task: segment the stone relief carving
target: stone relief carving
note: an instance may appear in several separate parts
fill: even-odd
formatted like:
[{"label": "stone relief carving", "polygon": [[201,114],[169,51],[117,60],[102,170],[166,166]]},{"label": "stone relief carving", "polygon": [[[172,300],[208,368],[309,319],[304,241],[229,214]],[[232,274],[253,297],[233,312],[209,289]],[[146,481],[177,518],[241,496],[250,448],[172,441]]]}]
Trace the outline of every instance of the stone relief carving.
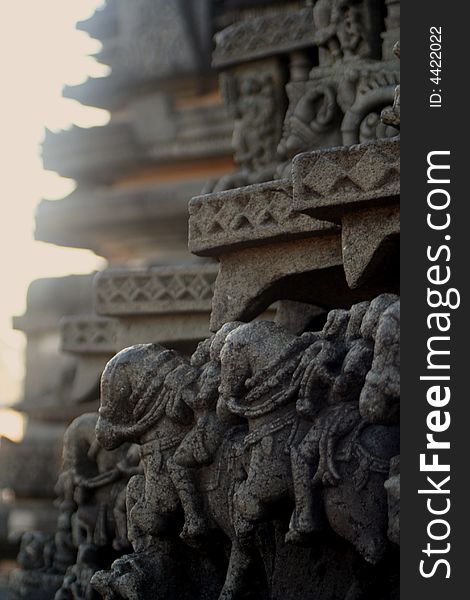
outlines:
[{"label": "stone relief carving", "polygon": [[16,598],[29,597],[31,587],[40,586],[43,593],[37,598],[88,599],[98,594],[107,599],[186,598],[274,598],[277,568],[269,560],[285,547],[314,548],[321,536],[338,536],[361,565],[342,596],[330,595],[325,598],[358,598],[371,587],[399,534],[398,422],[399,412],[399,298],[391,294],[383,294],[372,300],[328,312],[323,330],[296,335],[270,321],[230,322],[200,344],[190,359],[155,344],[141,344],[121,351],[108,364],[102,376],[100,412],[82,415],[71,424],[65,437],[64,468],[57,485],[60,513],[55,538],[30,533],[23,537],[20,566],[14,577]]},{"label": "stone relief carving", "polygon": [[261,240],[273,240],[310,231],[321,226],[319,222],[297,212],[293,206],[292,182],[284,179],[260,184],[255,184],[232,190],[227,190],[207,195],[194,197],[189,204],[189,245],[192,252],[202,255],[216,255],[231,247],[240,247],[254,239]]},{"label": "stone relief carving", "polygon": [[95,308],[98,314],[115,315],[124,312],[136,314],[154,313],[167,311],[169,306],[174,311],[182,312],[190,310],[205,310],[210,309],[210,303],[217,272],[217,266],[209,264],[193,266],[163,267],[143,269],[134,269],[130,271],[125,269],[110,269],[99,274],[95,280]]},{"label": "stone relief carving", "polygon": [[304,151],[343,145],[349,146],[382,138],[390,138],[399,134],[395,120],[381,120],[381,112],[392,110],[396,86],[400,82],[397,62],[359,61],[337,67],[312,69],[307,80],[287,83],[286,89],[289,100],[289,106],[283,126],[283,133],[278,148],[278,165],[276,171],[276,177],[289,177],[291,172],[291,160],[297,154]]},{"label": "stone relief carving", "polygon": [[95,352],[112,353],[115,347],[116,327],[116,323],[111,319],[88,315],[77,317],[69,317],[61,320],[61,332],[62,336],[61,343],[63,351],[80,352],[85,352],[90,351]]},{"label": "stone relief carving", "polygon": [[396,2],[387,3],[386,31],[382,33],[384,47],[381,61],[378,45],[381,19],[380,6],[358,0],[319,0],[314,5],[313,10],[315,26],[314,40],[318,47],[319,63],[303,76],[291,79],[286,86],[289,104],[278,149],[277,177],[290,177],[291,159],[300,152],[340,145],[350,145],[398,135],[396,119],[381,119],[381,111],[389,112],[394,101],[395,88],[399,81],[399,70],[393,56],[389,56],[385,41],[389,42],[390,35],[399,35],[396,25]]},{"label": "stone relief carving", "polygon": [[[100,412],[76,418],[66,433],[63,470],[57,485],[60,514],[54,538],[36,532],[23,537],[18,569],[13,576],[14,598],[136,600],[163,598],[222,600],[317,597],[321,588],[321,600],[386,600],[394,596],[398,566],[395,547],[399,542],[399,346],[400,300],[393,293],[328,312],[322,330],[295,333],[269,321],[226,322],[188,357],[156,344],[140,344],[121,351],[108,363],[102,375]],[[218,257],[220,248],[249,248],[252,240],[280,241],[297,235],[305,255],[310,249],[300,235],[319,230],[326,246],[330,234],[340,261],[347,258],[346,245],[335,239],[349,230],[344,205],[354,207],[356,232],[360,200],[373,207],[380,200],[399,197],[399,166],[397,140],[355,144],[396,135],[399,124],[399,91],[397,62],[378,62],[379,15],[366,0],[318,0],[308,12],[316,25],[311,41],[319,47],[319,65],[308,69],[291,55],[291,78],[288,84],[279,60],[268,58],[267,46],[279,47],[283,33],[276,18],[272,29],[255,39],[250,21],[219,37],[217,60],[234,68],[223,76],[226,98],[236,117],[234,148],[239,171],[219,181],[211,198],[196,198],[190,203],[192,251]],[[191,270],[103,274],[96,279],[97,311],[102,314],[139,314],[171,308],[184,312],[190,304],[208,310],[217,270],[210,265],[203,274]],[[70,340],[85,344],[95,334],[77,323],[70,330]],[[293,49],[304,48],[306,33],[297,16],[288,32],[300,36]],[[355,146],[312,153],[295,159],[292,185],[291,159],[301,151],[342,144]],[[234,66],[245,51],[252,51],[249,65]],[[224,188],[277,179],[231,192]],[[243,35],[247,35],[253,46],[245,49]],[[396,14],[396,1],[386,3]],[[276,262],[272,248],[268,260]]]},{"label": "stone relief carving", "polygon": [[[221,82],[227,104],[235,115],[234,156],[239,169],[236,173],[210,184],[204,192],[224,190],[276,178],[290,178],[291,159],[300,152],[340,145],[351,145],[398,134],[395,125],[380,119],[381,111],[392,106],[396,86],[399,80],[399,70],[388,50],[391,35],[399,35],[396,26],[397,2],[388,2],[386,6],[364,0],[318,0],[313,7],[233,24],[216,35],[215,64],[222,69]],[[304,33],[306,22],[311,24],[310,38],[306,39]],[[264,46],[271,33],[277,44]],[[279,41],[285,36],[293,41],[286,46]],[[290,74],[284,73],[286,62],[290,62]],[[314,49],[318,49],[318,62],[312,58]],[[386,31],[382,32],[384,20]]]},{"label": "stone relief carving", "polygon": [[320,144],[326,146],[330,145],[327,137],[334,129],[332,143],[341,143],[336,133],[341,121],[341,113],[336,96],[336,91],[332,85],[320,83],[306,90],[292,109],[284,125],[284,135],[278,147],[278,152],[281,157],[291,158],[305,149],[314,147]]},{"label": "stone relief carving", "polygon": [[377,46],[375,38],[380,29],[380,14],[378,6],[362,0],[317,0],[313,8],[313,14],[315,30],[314,38],[320,50],[319,55],[320,65],[328,65],[340,60],[349,60],[353,58],[377,58]]},{"label": "stone relief carving", "polygon": [[277,146],[281,137],[283,117],[286,109],[285,87],[285,78],[282,66],[277,59],[267,59],[248,66],[225,72],[220,77],[221,88],[226,102],[234,117],[234,125],[232,143],[234,158],[238,168],[237,173],[222,178],[213,189],[217,191],[272,179],[277,161]]},{"label": "stone relief carving", "polygon": [[[400,85],[397,85],[395,91],[393,104],[391,108],[388,107],[383,110],[381,115],[381,119],[384,124],[395,128],[399,130],[400,128]],[[392,50],[399,60],[400,58],[400,44],[401,43],[397,42]]]},{"label": "stone relief carving", "polygon": [[[272,568],[266,562],[270,553],[283,544],[314,547],[320,536],[331,530],[349,543],[367,565],[381,564],[392,540],[397,543],[399,491],[397,477],[398,432],[399,300],[392,294],[383,294],[372,301],[329,312],[323,330],[295,335],[272,322],[228,323],[201,344],[189,360],[156,344],[137,345],[122,351],[109,362],[103,374],[100,412],[77,419],[68,430],[63,473],[58,485],[61,502],[61,516],[55,540],[39,541],[40,550],[28,566],[37,574],[39,565],[47,561],[46,573],[62,574],[63,580],[55,598],[90,598],[90,583],[103,598],[201,598],[207,598],[272,597]],[[350,581],[350,599],[370,584],[370,571],[363,581]],[[255,582],[250,578],[255,566],[259,571]]]},{"label": "stone relief carving", "polygon": [[280,50],[291,51],[310,45],[312,36],[313,22],[313,16],[311,8],[302,8],[298,10],[282,10],[274,15],[261,16],[233,24],[217,33],[215,37],[216,47],[213,53],[213,64],[218,67],[236,63],[249,59],[263,57],[279,53]]},{"label": "stone relief carving", "polygon": [[66,600],[91,598],[95,595],[90,585],[90,580],[96,570],[108,567],[114,559],[130,547],[127,531],[126,504],[126,486],[128,479],[139,470],[139,456],[135,448],[127,444],[112,452],[105,451],[96,440],[95,431],[98,413],[87,413],[74,420],[67,430],[64,439],[63,469],[56,486],[57,502],[59,513],[55,536],[51,537],[37,532],[23,534],[19,559],[19,569],[13,573],[12,582],[14,597],[20,599],[34,597],[47,599]]}]

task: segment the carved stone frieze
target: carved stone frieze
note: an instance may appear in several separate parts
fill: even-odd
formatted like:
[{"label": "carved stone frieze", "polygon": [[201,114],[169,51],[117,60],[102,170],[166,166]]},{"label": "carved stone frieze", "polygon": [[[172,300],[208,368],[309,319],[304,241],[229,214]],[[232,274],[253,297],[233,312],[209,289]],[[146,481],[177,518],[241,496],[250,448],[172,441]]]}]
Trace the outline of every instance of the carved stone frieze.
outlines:
[{"label": "carved stone frieze", "polygon": [[[37,237],[53,236],[55,243],[86,246],[106,257],[111,266],[94,277],[93,307],[61,320],[61,340],[54,324],[55,357],[60,347],[67,359],[60,367],[60,409],[52,406],[65,431],[65,420],[87,410],[70,424],[64,436],[62,470],[55,487],[58,516],[54,534],[26,532],[11,580],[13,600],[284,600],[315,598],[322,600],[390,600],[399,594],[400,490],[399,445],[400,389],[400,309],[398,268],[400,167],[399,45],[390,51],[399,36],[399,0],[203,0],[197,3],[174,0],[111,0],[92,28],[104,44],[98,57],[113,67],[109,80],[88,82],[71,93],[95,98],[114,112],[109,126],[46,135],[45,165],[78,180],[78,189],[57,209],[45,202],[39,214]],[[24,496],[46,476],[50,495],[59,452],[46,464],[28,435],[16,455],[24,455],[6,483]],[[209,67],[210,38],[216,32],[213,65],[221,71],[219,91]],[[57,382],[44,367],[40,393],[56,390]],[[186,260],[187,203],[189,197],[189,252],[207,258]]]},{"label": "carved stone frieze", "polygon": [[56,486],[57,500],[59,511],[55,535],[51,536],[36,532],[23,534],[22,538],[17,570],[13,571],[10,582],[14,600],[33,598],[40,600],[75,600],[93,597],[93,591],[90,586],[90,579],[97,570],[110,565],[114,558],[129,548],[125,507],[126,484],[130,477],[140,472],[138,453],[129,443],[110,453],[100,447],[95,438],[95,428],[98,417],[97,413],[87,413],[74,420],[65,433],[62,470]]},{"label": "carved stone frieze", "polygon": [[299,155],[293,162],[294,206],[297,211],[341,225],[342,251],[345,276],[351,288],[359,287],[380,267],[384,270],[384,261],[387,261],[386,277],[397,277],[399,221],[400,159],[400,142],[398,138],[350,147],[319,151]]},{"label": "carved stone frieze", "polygon": [[283,127],[283,134],[278,147],[278,176],[290,176],[290,160],[297,154],[304,151],[344,145],[348,146],[381,138],[392,137],[397,134],[397,130],[391,123],[386,125],[380,120],[381,110],[393,105],[395,88],[399,80],[399,70],[396,61],[385,63],[378,61],[358,61],[353,63],[341,64],[331,67],[314,67],[306,79],[288,82],[286,88],[289,104]]},{"label": "carved stone frieze", "polygon": [[[383,283],[371,281],[371,275],[381,269],[386,275],[390,291],[397,289],[396,254],[399,229],[399,139],[390,139],[356,146],[331,149],[302,154],[296,157],[293,164],[293,188],[288,180],[274,181],[194,198],[190,204],[190,250],[196,254],[218,256],[221,267],[216,281],[210,329],[217,329],[228,320],[244,320],[252,318],[272,302],[281,298],[329,306],[335,301],[327,292],[334,289],[337,303],[346,303],[377,293]],[[392,262],[385,267],[384,260]],[[357,296],[350,288],[357,289]]]},{"label": "carved stone frieze", "polygon": [[[120,600],[165,598],[234,600],[240,597],[269,599],[279,597],[288,579],[295,582],[297,598],[320,593],[323,600],[355,597],[357,589],[384,600],[395,592],[398,562],[392,545],[398,543],[399,515],[398,445],[399,393],[394,377],[399,373],[399,298],[391,294],[382,294],[372,300],[328,312],[322,329],[297,335],[269,321],[227,323],[200,344],[190,359],[156,344],[140,344],[119,352],[107,365],[102,377],[100,411],[78,417],[66,431],[63,469],[56,488],[60,513],[54,538],[35,533],[24,535],[18,569],[12,576],[15,600],[28,597],[85,600],[97,592],[102,598]],[[320,570],[313,552],[321,535],[324,564],[337,565],[334,578],[330,568]]]},{"label": "carved stone frieze", "polygon": [[332,230],[332,226],[296,212],[293,203],[292,183],[287,180],[279,180],[210,194],[193,198],[189,206],[189,248],[191,252],[202,256],[220,255],[238,248],[283,240],[287,238],[304,237],[317,234],[322,231]]},{"label": "carved stone frieze", "polygon": [[[392,107],[388,107],[383,110],[381,114],[381,119],[384,124],[391,126],[395,128],[400,129],[400,84],[395,89],[394,101]],[[394,45],[393,50],[394,54],[400,59],[400,42],[398,42]]]},{"label": "carved stone frieze", "polygon": [[385,19],[385,31],[381,33],[383,41],[382,48],[382,56],[383,60],[387,60],[393,58],[394,52],[394,48],[398,39],[400,38],[400,0],[385,0],[387,12]]},{"label": "carved stone frieze", "polygon": [[382,16],[380,3],[369,2],[365,0],[317,0],[313,7],[314,39],[319,48],[319,61],[321,66],[331,64],[343,60],[352,60],[360,58],[380,58],[380,43],[379,36],[382,24]]},{"label": "carved stone frieze", "polygon": [[116,346],[116,321],[112,319],[90,315],[73,317],[64,317],[61,321],[61,342],[62,350],[66,352],[78,353],[101,353],[106,354],[115,352]]},{"label": "carved stone frieze", "polygon": [[94,298],[96,313],[109,316],[113,315],[134,314],[183,313],[189,311],[197,312],[210,310],[214,284],[218,269],[215,264],[200,264],[195,266],[161,267],[145,269],[115,269],[104,271],[96,276]]},{"label": "carved stone frieze", "polygon": [[338,99],[342,105],[344,113],[344,117],[341,125],[342,141],[344,145],[351,145],[382,138],[393,137],[397,135],[398,131],[393,125],[383,123],[380,118],[382,110],[391,106],[394,101],[395,89],[400,80],[399,67],[395,60],[388,63],[382,63],[378,62],[372,65],[365,65],[356,69],[349,69],[346,73],[345,81],[338,89]]},{"label": "carved stone frieze", "polygon": [[304,9],[259,17],[235,23],[215,35],[216,46],[213,55],[213,65],[219,68],[280,53],[288,53],[312,45],[313,15],[311,8],[302,8]]},{"label": "carved stone frieze", "polygon": [[213,263],[200,263],[195,265],[133,269],[109,269],[98,274],[95,279],[94,300],[95,310],[98,315],[115,318],[117,322],[115,342],[115,352],[134,343],[155,341],[187,353],[191,353],[199,341],[209,334],[209,319],[215,282],[218,271],[218,265]]},{"label": "carved stone frieze", "polygon": [[399,195],[400,185],[400,141],[395,139],[359,145],[351,148],[336,148],[302,154],[296,157],[293,165],[294,197],[294,210],[333,221],[335,216],[340,214],[342,206],[362,203],[376,204]]},{"label": "carved stone frieze", "polygon": [[117,340],[117,320],[101,317],[92,314],[88,315],[63,317],[61,321],[61,347],[63,352],[74,357],[76,362],[76,366],[70,391],[66,401],[70,410],[75,409],[75,416],[81,415],[85,407],[89,410],[96,410],[99,393],[99,382],[102,371],[106,363],[118,349]]},{"label": "carved stone frieze", "polygon": [[[351,557],[356,551],[360,565],[352,579],[346,563],[339,579],[340,589],[328,580],[327,570],[302,577],[301,590],[313,593],[321,586],[323,599],[346,598],[354,588],[373,589],[390,543],[387,537],[395,526],[396,503],[389,507],[391,483],[385,483],[398,448],[397,414],[391,419],[369,419],[366,383],[374,363],[385,360],[388,370],[399,369],[399,355],[389,350],[398,339],[387,313],[399,314],[398,297],[386,294],[343,310],[331,310],[321,331],[295,335],[272,323],[261,321],[248,324],[228,323],[200,345],[190,361],[153,343],[124,350],[109,363],[103,375],[100,415],[97,427],[98,439],[109,451],[131,441],[140,445],[144,474],[131,480],[127,490],[128,531],[135,552],[119,559],[108,570],[95,573],[91,584],[106,598],[131,598],[138,589],[139,598],[163,597],[199,598],[203,588],[207,598],[235,599],[251,582],[251,598],[276,598],[283,581],[278,569],[288,570],[291,578],[305,561],[303,546],[313,544],[317,533],[323,531],[323,552],[332,557],[344,549],[330,547],[328,531],[332,530],[351,545]],[[270,563],[266,557],[285,552],[286,546],[300,544],[296,563]],[[212,553],[217,532],[229,538],[226,562]],[[376,598],[387,597],[395,584],[384,580]],[[259,560],[265,561],[254,582],[249,573]],[[399,566],[389,553],[388,569]],[[174,578],[175,569],[183,569],[185,577]],[[176,518],[182,505],[185,522]],[[213,578],[204,582],[204,573]]]}]

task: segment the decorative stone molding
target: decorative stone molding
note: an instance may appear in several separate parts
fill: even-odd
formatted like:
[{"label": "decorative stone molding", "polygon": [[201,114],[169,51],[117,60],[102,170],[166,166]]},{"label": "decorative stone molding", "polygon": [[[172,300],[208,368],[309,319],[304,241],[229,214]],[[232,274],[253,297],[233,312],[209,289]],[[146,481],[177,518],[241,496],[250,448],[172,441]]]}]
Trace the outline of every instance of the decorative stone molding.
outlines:
[{"label": "decorative stone molding", "polygon": [[95,279],[95,309],[97,314],[110,316],[117,315],[133,315],[196,312],[206,312],[210,310],[214,284],[218,270],[217,264],[202,264],[193,266],[161,267],[146,269],[116,269],[108,270],[98,274]]},{"label": "decorative stone molding", "polygon": [[292,183],[287,180],[280,180],[219,192],[193,198],[189,206],[189,248],[191,252],[203,256],[217,256],[247,246],[251,246],[318,234],[319,232],[332,230],[332,226],[296,212],[293,203]]},{"label": "decorative stone molding", "polygon": [[61,347],[64,352],[70,352],[78,354],[84,353],[93,354],[97,353],[112,354],[116,351],[116,321],[112,319],[100,317],[93,315],[86,315],[75,317],[64,317],[61,321]]},{"label": "decorative stone molding", "polygon": [[313,14],[311,8],[305,8],[300,10],[259,17],[233,24],[215,35],[216,46],[213,55],[213,65],[219,68],[250,60],[262,58],[276,54],[287,53],[313,45]]},{"label": "decorative stone molding", "polygon": [[302,154],[295,158],[293,165],[294,197],[294,206],[297,211],[341,225],[342,253],[346,280],[351,288],[357,288],[369,279],[387,260],[389,281],[392,274],[397,279],[398,259],[398,237],[400,232],[399,207],[400,175],[400,139],[380,140],[367,144]]},{"label": "decorative stone molding", "polygon": [[[194,81],[177,75],[202,73],[206,48],[199,45],[208,25],[233,23],[218,34],[213,63],[222,69],[223,96],[234,118],[234,161],[238,169],[210,184],[190,202],[189,245],[191,252],[219,260],[176,267],[111,268],[95,276],[93,315],[62,320],[62,348],[72,355],[62,400],[69,410],[96,404],[100,374],[100,411],[78,417],[66,431],[63,469],[56,487],[60,515],[54,537],[28,533],[23,537],[18,569],[13,576],[15,600],[51,600],[83,600],[98,596],[111,600],[220,600],[296,598],[388,600],[398,594],[399,494],[400,311],[397,251],[399,236],[399,118],[398,66],[388,50],[398,28],[399,0],[317,0],[313,3],[255,0],[217,0],[210,20],[205,11],[212,2],[114,1],[113,19],[121,20],[125,30],[111,28],[100,58],[117,62],[113,75],[133,72],[127,107],[102,138],[95,129],[89,136],[104,143],[77,166],[70,164],[86,181],[114,183],[93,197],[82,184],[76,197],[100,198],[96,211],[122,208],[107,239],[97,218],[95,237],[120,247],[116,232],[129,239],[143,227],[148,245],[161,236],[182,205],[162,188],[159,227],[154,228],[143,180],[127,179],[125,169],[161,163],[179,192],[185,187],[167,160],[211,156],[228,136],[227,109],[220,106],[218,94],[194,95]],[[258,319],[278,299],[282,305],[274,321]],[[145,249],[138,264],[160,264]],[[61,141],[82,143],[81,133],[74,130]],[[173,75],[156,88],[136,85]],[[136,226],[125,212],[136,201]],[[127,91],[122,92],[113,105],[120,108]],[[119,76],[104,96],[120,86]],[[171,20],[167,40],[161,32]],[[189,24],[192,36],[180,35]]]},{"label": "decorative stone molding", "polygon": [[294,191],[293,210],[335,222],[340,222],[340,216],[344,206],[367,203],[369,205],[377,204],[399,195],[400,185],[400,142],[397,138],[345,148],[334,148],[302,154],[296,157],[293,163],[293,181]]},{"label": "decorative stone molding", "polygon": [[[43,573],[45,586],[53,575],[61,577],[59,598],[66,598],[72,588],[77,599],[90,597],[93,589],[103,597],[119,600],[166,598],[235,600],[249,586],[257,598],[278,598],[288,581],[295,582],[296,597],[312,596],[321,588],[323,600],[352,597],[354,590],[376,590],[377,600],[384,600],[394,592],[399,565],[392,547],[398,541],[399,483],[397,469],[399,406],[399,297],[383,293],[372,300],[330,311],[322,329],[296,335],[271,322],[229,323],[200,344],[190,359],[156,344],[141,344],[123,350],[110,361],[103,374],[100,413],[84,415],[72,423],[65,437],[64,468],[57,488],[61,513],[55,538],[25,536],[17,580],[24,582],[23,594]],[[335,565],[333,578],[330,569],[320,569],[311,554],[321,532],[323,560]],[[216,541],[220,534],[225,541],[220,548]],[[255,581],[250,568],[257,568]]]},{"label": "decorative stone molding", "polygon": [[[296,156],[293,165],[293,187],[288,180],[274,181],[193,198],[190,204],[190,250],[196,254],[218,256],[220,263],[220,270],[216,281],[211,319],[211,329],[216,330],[226,321],[251,319],[273,302],[280,298],[330,306],[334,299],[324,292],[335,289],[336,301],[346,302],[369,297],[380,289],[369,279],[386,260],[395,259],[399,224],[399,139],[385,139],[367,144],[317,151]],[[397,281],[390,285],[393,277],[389,277],[390,291],[396,290]],[[311,284],[304,283],[309,276]]]}]

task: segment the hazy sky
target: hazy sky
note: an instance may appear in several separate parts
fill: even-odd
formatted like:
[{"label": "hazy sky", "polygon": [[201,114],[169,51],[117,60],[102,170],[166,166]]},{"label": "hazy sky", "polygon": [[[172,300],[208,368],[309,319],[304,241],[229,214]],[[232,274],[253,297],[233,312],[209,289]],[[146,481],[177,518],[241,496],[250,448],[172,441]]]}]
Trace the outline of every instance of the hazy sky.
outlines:
[{"label": "hazy sky", "polygon": [[14,0],[2,3],[0,27],[0,69],[1,79],[0,114],[2,119],[0,151],[2,214],[0,221],[0,263],[2,284],[0,298],[0,405],[9,402],[22,374],[21,354],[24,342],[24,335],[11,329],[11,315],[24,313],[27,287],[30,281],[39,277],[88,272],[99,266],[100,262],[91,252],[61,248],[33,241],[34,209],[41,198],[58,199],[72,191],[74,183],[42,169],[39,146],[44,134],[45,127],[55,130],[68,127],[72,123],[85,126],[107,123],[108,116],[105,111],[83,107],[74,101],[61,98],[61,90],[64,84],[75,84],[84,80],[87,75],[103,76],[108,70],[87,55],[100,49],[99,42],[74,29],[76,21],[88,17],[103,0],[47,0],[20,2]]}]

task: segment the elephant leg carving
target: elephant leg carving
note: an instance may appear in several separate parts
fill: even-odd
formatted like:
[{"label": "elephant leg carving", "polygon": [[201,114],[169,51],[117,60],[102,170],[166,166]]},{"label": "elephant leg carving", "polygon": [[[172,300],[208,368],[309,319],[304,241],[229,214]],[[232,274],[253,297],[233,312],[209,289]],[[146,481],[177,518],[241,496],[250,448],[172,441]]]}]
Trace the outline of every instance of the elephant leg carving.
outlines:
[{"label": "elephant leg carving", "polygon": [[254,549],[240,544],[236,541],[233,541],[232,546],[227,574],[224,585],[219,596],[219,600],[236,600],[241,598],[249,580],[248,574],[250,569],[255,562]]},{"label": "elephant leg carving", "polygon": [[115,521],[116,535],[113,544],[113,548],[117,551],[123,551],[129,547],[129,544],[127,536],[127,526],[126,503],[126,488],[124,488],[117,497],[113,511],[114,521]]},{"label": "elephant leg carving", "polygon": [[202,539],[207,536],[210,530],[210,524],[205,514],[203,499],[197,485],[197,475],[194,468],[180,466],[175,461],[175,457],[168,459],[167,467],[172,481],[178,493],[185,515],[185,521],[183,529],[180,536],[184,541],[190,545],[199,545]]},{"label": "elephant leg carving", "polygon": [[286,542],[293,543],[300,543],[316,533],[323,531],[325,527],[325,520],[322,495],[318,485],[312,484],[312,463],[313,461],[311,456],[306,457],[300,448],[291,448],[291,461],[295,500],[295,508],[292,515],[289,527],[289,531],[286,535]]}]

